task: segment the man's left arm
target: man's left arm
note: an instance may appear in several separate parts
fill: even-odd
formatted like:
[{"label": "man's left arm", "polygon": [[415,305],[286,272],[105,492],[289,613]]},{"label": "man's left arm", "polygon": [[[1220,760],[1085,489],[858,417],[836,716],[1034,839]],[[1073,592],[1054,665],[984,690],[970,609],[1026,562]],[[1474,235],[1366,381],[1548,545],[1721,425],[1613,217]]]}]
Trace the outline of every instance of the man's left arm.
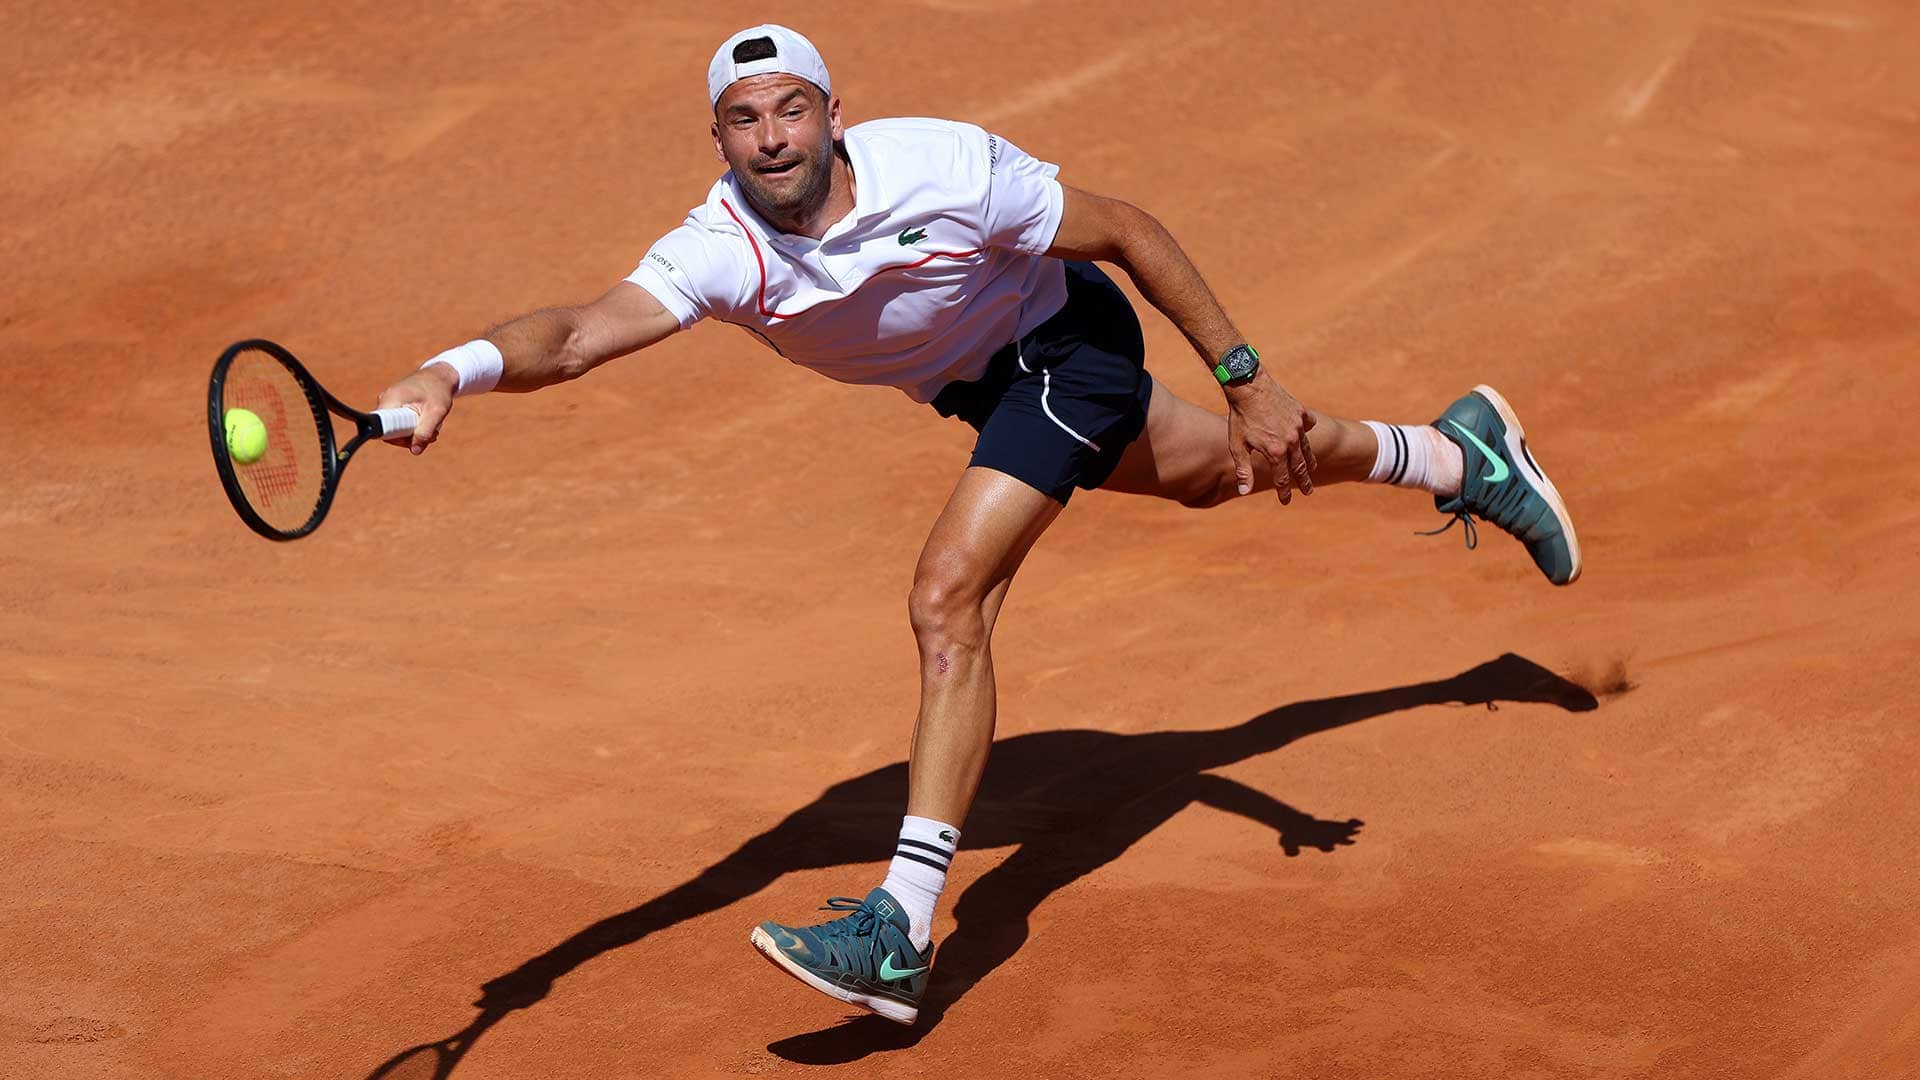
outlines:
[{"label": "man's left arm", "polygon": [[[1046,254],[1057,258],[1110,262],[1125,270],[1148,301],[1173,322],[1199,354],[1210,372],[1229,350],[1245,342],[1189,258],[1159,220],[1135,206],[1063,185],[1064,199],[1059,227]],[[1290,503],[1292,486],[1311,495],[1313,459],[1307,436],[1313,418],[1263,367],[1246,383],[1223,387],[1229,408],[1229,447],[1241,493],[1250,492],[1253,482],[1252,455],[1259,454],[1271,462],[1280,502]]]}]

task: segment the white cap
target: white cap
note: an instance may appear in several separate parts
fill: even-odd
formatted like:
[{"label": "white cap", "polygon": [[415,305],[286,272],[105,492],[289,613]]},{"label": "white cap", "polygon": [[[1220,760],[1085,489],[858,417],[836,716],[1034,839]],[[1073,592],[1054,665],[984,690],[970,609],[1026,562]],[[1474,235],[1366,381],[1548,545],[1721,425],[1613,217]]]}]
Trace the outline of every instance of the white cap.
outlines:
[{"label": "white cap", "polygon": [[[741,79],[769,73],[790,74],[811,82],[830,97],[832,92],[826,65],[812,43],[798,32],[776,24],[763,24],[736,32],[720,46],[710,63],[708,75],[710,105],[715,105],[728,86]],[[736,60],[735,54],[742,44],[764,38],[768,44],[749,47],[741,52],[749,56],[767,52],[770,46],[771,54],[743,61]]]}]

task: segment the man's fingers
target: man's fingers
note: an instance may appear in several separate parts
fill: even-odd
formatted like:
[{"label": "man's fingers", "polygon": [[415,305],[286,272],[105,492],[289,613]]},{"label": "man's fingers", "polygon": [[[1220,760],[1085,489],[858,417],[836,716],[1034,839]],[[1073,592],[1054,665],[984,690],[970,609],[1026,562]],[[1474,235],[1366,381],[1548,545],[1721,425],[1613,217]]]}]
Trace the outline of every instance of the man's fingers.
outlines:
[{"label": "man's fingers", "polygon": [[1282,506],[1290,505],[1292,494],[1292,480],[1284,447],[1280,447],[1265,453],[1271,465],[1276,493]]},{"label": "man's fingers", "polygon": [[1289,464],[1289,471],[1294,485],[1302,495],[1311,495],[1313,491],[1312,479],[1301,451],[1296,450],[1291,457]]},{"label": "man's fingers", "polygon": [[436,440],[440,426],[446,414],[443,410],[422,407],[415,405],[421,414],[420,421],[414,428],[410,445],[411,452],[416,455],[420,454]]},{"label": "man's fingers", "polygon": [[1313,491],[1311,455],[1310,447],[1303,436],[1298,447],[1292,452],[1289,467],[1293,481],[1303,495],[1311,495]]},{"label": "man's fingers", "polygon": [[1250,454],[1247,447],[1237,439],[1230,439],[1229,450],[1237,481],[1238,492],[1242,495],[1248,494],[1252,490],[1254,475]]}]

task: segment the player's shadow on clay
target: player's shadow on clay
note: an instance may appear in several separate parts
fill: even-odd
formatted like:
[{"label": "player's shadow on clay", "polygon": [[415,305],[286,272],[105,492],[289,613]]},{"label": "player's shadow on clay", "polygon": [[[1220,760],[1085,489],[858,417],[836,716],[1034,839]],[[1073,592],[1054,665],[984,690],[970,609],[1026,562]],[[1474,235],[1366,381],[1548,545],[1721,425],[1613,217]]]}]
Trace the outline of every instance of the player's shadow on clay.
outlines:
[{"label": "player's shadow on clay", "polygon": [[[830,1065],[913,1045],[939,1023],[946,1010],[1016,952],[1027,939],[1029,916],[1053,892],[1107,864],[1181,810],[1196,803],[1235,813],[1274,829],[1281,849],[1290,857],[1307,848],[1330,852],[1353,841],[1363,822],[1319,819],[1253,788],[1208,771],[1278,749],[1307,735],[1422,705],[1542,702],[1577,712],[1597,708],[1590,692],[1519,655],[1508,654],[1447,679],[1284,706],[1221,729],[1120,734],[1088,730],[1041,731],[996,741],[976,804],[966,823],[965,848],[976,850],[1013,846],[1015,851],[960,894],[953,911],[958,928],[937,947],[935,969],[916,1026],[904,1027],[869,1015],[773,1043],[768,1049],[793,1062]],[[474,1021],[446,1039],[405,1049],[377,1067],[367,1080],[419,1080],[448,1077],[477,1039],[509,1013],[541,1001],[557,979],[597,956],[757,894],[787,872],[872,862],[882,853],[906,795],[906,764],[901,761],[842,782],[686,882],[627,911],[602,919],[483,986]],[[805,1002],[799,986],[778,986]],[[763,978],[784,980],[769,967]]]}]

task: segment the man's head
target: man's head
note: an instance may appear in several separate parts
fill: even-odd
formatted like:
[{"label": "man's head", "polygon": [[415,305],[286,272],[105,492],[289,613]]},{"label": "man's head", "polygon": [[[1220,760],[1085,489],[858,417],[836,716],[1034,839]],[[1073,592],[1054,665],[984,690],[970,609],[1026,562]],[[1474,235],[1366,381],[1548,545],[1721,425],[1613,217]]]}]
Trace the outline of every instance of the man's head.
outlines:
[{"label": "man's head", "polygon": [[831,188],[834,144],[843,137],[838,99],[832,96],[827,70],[817,51],[802,35],[784,27],[768,24],[740,31],[723,43],[710,64],[708,82],[714,113],[713,135],[716,151],[761,212],[778,217],[804,216],[824,203]]}]

